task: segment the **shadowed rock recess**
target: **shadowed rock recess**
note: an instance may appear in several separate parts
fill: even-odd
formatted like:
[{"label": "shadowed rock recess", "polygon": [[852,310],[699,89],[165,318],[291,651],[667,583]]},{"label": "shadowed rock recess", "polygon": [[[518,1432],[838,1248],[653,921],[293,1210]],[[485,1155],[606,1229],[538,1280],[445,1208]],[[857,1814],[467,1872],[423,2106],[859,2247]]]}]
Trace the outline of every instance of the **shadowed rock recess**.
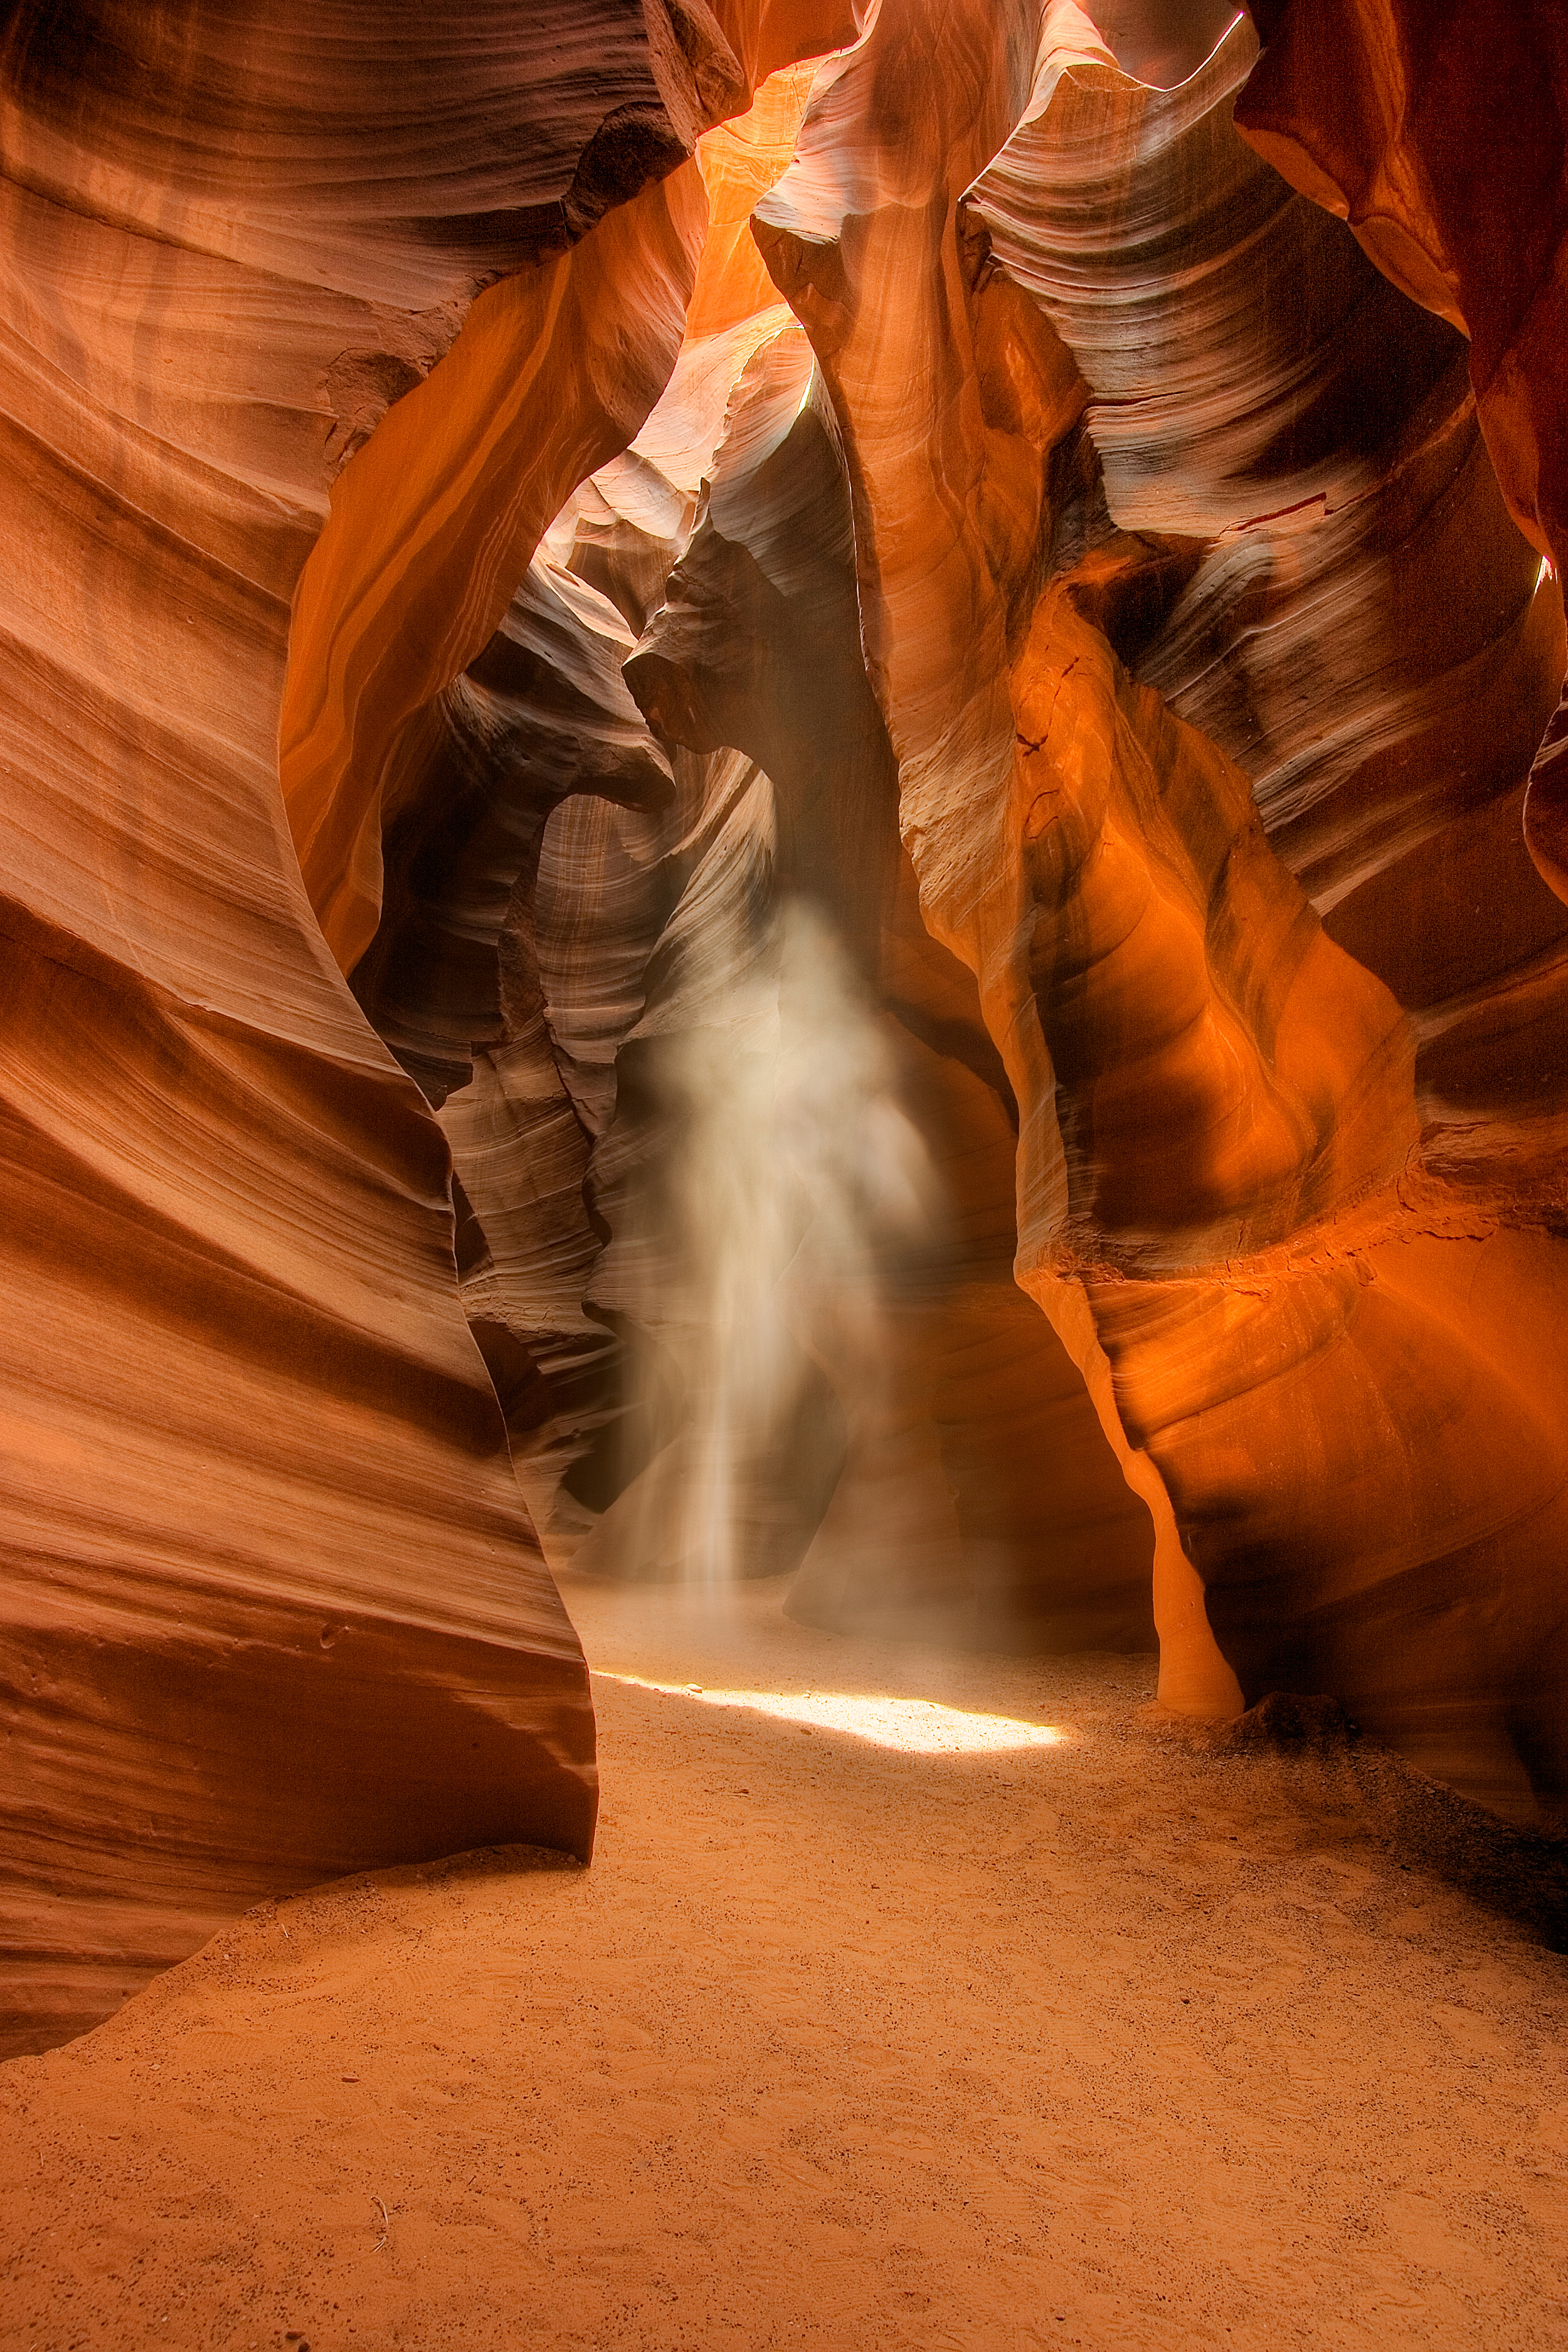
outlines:
[{"label": "shadowed rock recess", "polygon": [[1432,1778],[1526,1831],[1561,1826],[1568,1790],[1568,738],[1561,568],[1568,556],[1568,33],[1554,0],[1258,0],[1250,12],[1142,0],[287,1],[272,9],[23,0],[0,37],[0,403],[10,555],[0,585],[4,1444],[0,2048],[41,2049],[80,2031],[250,1903],[349,1872],[506,1843],[591,1853],[596,1797],[588,1677],[551,1570],[662,1584],[791,1575],[789,1612],[817,1628],[1021,1654],[1158,1648],[1167,1711],[1229,1718],[1277,1691],[1328,1699]]}]

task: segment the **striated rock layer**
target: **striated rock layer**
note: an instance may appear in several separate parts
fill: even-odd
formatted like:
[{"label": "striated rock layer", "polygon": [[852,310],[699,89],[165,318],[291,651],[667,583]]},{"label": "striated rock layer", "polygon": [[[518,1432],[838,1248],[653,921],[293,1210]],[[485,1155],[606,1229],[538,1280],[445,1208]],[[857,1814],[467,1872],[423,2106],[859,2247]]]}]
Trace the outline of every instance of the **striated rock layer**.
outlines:
[{"label": "striated rock layer", "polygon": [[1564,1292],[1568,935],[1563,843],[1563,53],[1559,11],[1403,0],[1258,0],[1250,15],[1137,0],[885,0],[865,26],[827,0],[275,10],[64,8],[14,8],[0,54],[3,386],[13,562],[2,596],[6,1294],[4,1877],[10,2046],[58,2039],[251,1897],[357,1866],[509,1839],[591,1848],[594,1742],[584,1664],[543,1558],[646,1579],[791,1572],[797,1615],[1005,1647],[1137,1646],[1158,1626],[1166,1705],[1223,1715],[1277,1688],[1329,1693],[1435,1773],[1516,1818],[1555,1813],[1568,1793]]},{"label": "striated rock layer", "polygon": [[1141,1644],[1150,1640],[1148,1512],[1126,1489],[1071,1360],[1013,1281],[1015,1105],[965,971],[924,932],[897,830],[897,774],[859,652],[850,502],[833,416],[806,341],[729,225],[787,163],[810,77],[776,76],[745,121],[701,142],[713,219],[670,388],[626,454],[568,502],[496,638],[443,699],[445,749],[426,761],[386,840],[386,912],[353,982],[372,1019],[440,1110],[470,1210],[464,1298],[507,1409],[521,1475],[552,1555],[613,1575],[763,1574],[800,1566],[791,1608],[831,1624],[878,1622],[1006,1645]]},{"label": "striated rock layer", "polygon": [[815,98],[793,164],[756,215],[769,265],[813,337],[850,454],[869,664],[901,768],[902,817],[929,924],[969,963],[1020,1105],[1019,1275],[1079,1353],[1112,1437],[1171,1514],[1155,1586],[1172,1697],[1220,1706],[1228,1670],[1249,1699],[1276,1685],[1336,1690],[1363,1721],[1487,1802],[1525,1814],[1561,1804],[1565,1787],[1563,1388],[1549,1337],[1561,1293],[1563,934],[1559,912],[1512,847],[1528,762],[1562,681],[1561,597],[1510,524],[1479,444],[1458,341],[1385,288],[1344,229],[1251,162],[1229,119],[1257,44],[1238,25],[1197,77],[1163,94],[1125,77],[1083,13],[1063,1],[1043,12],[910,11],[879,23]]},{"label": "striated rock layer", "polygon": [[[854,30],[821,10],[595,7],[285,7],[265,27],[215,4],[168,16],[111,1],[91,11],[30,5],[10,11],[0,65],[5,231],[0,404],[11,544],[0,645],[8,817],[3,877],[5,1303],[3,1867],[5,2046],[31,2047],[76,2030],[256,1895],[376,1863],[521,1838],[588,1854],[596,1798],[587,1676],[511,1475],[502,1414],[458,1303],[447,1147],[418,1094],[367,1026],[327,948],[374,929],[378,749],[489,634],[542,523],[579,476],[636,431],[675,359],[706,209],[689,152],[705,122],[748,103],[752,77]],[[279,793],[282,744],[313,912]]]},{"label": "striated rock layer", "polygon": [[[1562,1792],[1561,1391],[1549,1339],[1560,1274],[1563,916],[1524,856],[1520,802],[1563,672],[1562,601],[1500,496],[1454,327],[1426,315],[1237,136],[1231,110],[1258,56],[1242,21],[1164,91],[1122,69],[1152,26],[1057,2],[1038,15],[889,9],[847,58],[785,91],[703,152],[717,215],[672,386],[632,450],[563,509],[549,541],[599,646],[640,629],[623,677],[646,719],[643,805],[626,785],[626,709],[584,762],[553,755],[544,683],[508,718],[508,761],[549,783],[482,928],[459,916],[473,838],[420,870],[479,957],[504,1044],[467,1083],[430,1057],[444,961],[389,1013],[410,954],[384,930],[355,984],[409,1067],[433,1072],[475,1217],[466,1284],[551,1541],[605,1572],[677,1575],[711,1538],[714,1493],[739,1515],[724,1559],[758,1570],[802,1563],[790,1606],[829,1623],[889,1621],[1004,1642],[1135,1639],[1151,1516],[1166,1702],[1222,1712],[1276,1685],[1337,1690],[1366,1721],[1488,1802],[1527,1814]],[[764,1129],[775,1160],[793,1019],[843,1040],[869,1012],[892,1060],[857,1046],[838,1083],[897,1113],[931,1196],[924,1230],[826,1244],[823,1203],[865,1142],[856,1117],[792,1207],[735,1139]],[[786,1396],[747,1436],[713,1408],[753,1376],[714,1335],[737,1281]],[[779,908],[813,906],[847,960],[845,992],[805,1008]],[[738,263],[735,191],[756,196],[754,236],[816,348],[815,372]],[[759,1261],[770,1219],[788,1229],[772,1269],[729,1267],[720,1230],[738,1199]],[[1019,1319],[1007,1259],[1051,1327]],[[1112,1460],[1143,1507],[1112,1506]],[[851,653],[850,561],[866,666]]]},{"label": "striated rock layer", "polygon": [[[1498,0],[1463,8],[1437,0],[1263,0],[1252,12],[1268,44],[1237,112],[1237,127],[1290,183],[1344,220],[1391,282],[1466,333],[1479,418],[1507,502],[1518,527],[1563,576],[1568,551],[1568,20],[1552,0]],[[1558,896],[1568,899],[1568,693],[1564,693],[1531,777],[1524,812],[1525,836],[1538,870]]]}]

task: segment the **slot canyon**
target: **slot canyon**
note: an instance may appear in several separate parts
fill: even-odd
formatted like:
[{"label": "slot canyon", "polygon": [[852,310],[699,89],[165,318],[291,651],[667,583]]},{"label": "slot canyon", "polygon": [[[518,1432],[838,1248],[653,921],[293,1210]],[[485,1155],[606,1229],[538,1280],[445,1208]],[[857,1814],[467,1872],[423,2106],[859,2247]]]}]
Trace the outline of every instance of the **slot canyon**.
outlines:
[{"label": "slot canyon", "polygon": [[19,2352],[1548,2352],[1568,2341],[1568,14],[1564,0],[11,0],[2,29],[0,1223],[0,2343]]}]

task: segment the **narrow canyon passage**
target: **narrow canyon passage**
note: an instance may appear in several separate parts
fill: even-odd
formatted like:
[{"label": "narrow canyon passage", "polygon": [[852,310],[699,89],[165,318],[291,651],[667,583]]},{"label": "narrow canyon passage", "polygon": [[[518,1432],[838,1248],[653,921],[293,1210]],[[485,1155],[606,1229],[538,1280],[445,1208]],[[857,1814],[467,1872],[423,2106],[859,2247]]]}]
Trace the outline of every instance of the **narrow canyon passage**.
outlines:
[{"label": "narrow canyon passage", "polygon": [[0,2352],[1568,2352],[1568,0],[14,0],[0,32]]},{"label": "narrow canyon passage", "polygon": [[575,1580],[564,1591],[594,1668],[605,1798],[594,1866],[521,1848],[353,1878],[250,1914],[88,2036],[0,2075],[0,2200],[14,2219],[0,2293],[0,2339],[12,2347],[1435,2347],[1506,2352],[1562,2343],[1568,2148],[1568,1958],[1476,1895],[1490,1832],[1369,1742],[1294,1753],[1198,1748],[1148,1727],[1152,1657],[958,1658],[827,1634],[783,1617],[780,1580],[714,1602]]}]

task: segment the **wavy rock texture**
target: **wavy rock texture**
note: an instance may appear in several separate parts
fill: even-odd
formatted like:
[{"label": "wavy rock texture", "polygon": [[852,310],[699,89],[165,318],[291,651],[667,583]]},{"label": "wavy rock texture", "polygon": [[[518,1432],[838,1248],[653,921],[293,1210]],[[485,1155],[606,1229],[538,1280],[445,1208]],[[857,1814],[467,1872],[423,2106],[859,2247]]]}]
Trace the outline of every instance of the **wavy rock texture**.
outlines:
[{"label": "wavy rock texture", "polygon": [[[744,975],[698,983],[701,937],[666,965],[673,942],[708,924],[729,864],[731,902],[751,908],[727,933],[781,961],[775,993],[783,1068],[773,1084],[768,1154],[787,1163],[814,1206],[778,1198],[789,1256],[782,1284],[790,1334],[826,1378],[845,1426],[845,1462],[788,1604],[795,1613],[832,1624],[890,1622],[1019,1646],[1135,1643],[1148,1633],[1148,1518],[1124,1490],[1073,1367],[1012,1284],[1014,1104],[963,969],[922,932],[895,828],[896,784],[884,730],[858,655],[850,508],[830,412],[801,336],[788,333],[759,352],[737,384],[700,524],[626,675],[659,736],[724,766],[725,746],[749,756],[754,774],[750,862],[733,818],[691,878],[658,943],[638,1034],[656,1056],[678,1027],[683,1061],[698,1022],[714,1034]],[[900,1221],[899,1183],[925,1193],[923,1232]],[[670,1284],[643,1276],[640,1296],[668,1297]],[[803,1149],[791,1123],[813,1129]]]},{"label": "wavy rock texture", "polygon": [[[928,923],[968,961],[1020,1104],[1020,1273],[1084,1362],[1113,1441],[1169,1499],[1182,1556],[1163,1555],[1171,1696],[1217,1705],[1226,1665],[1249,1698],[1275,1685],[1338,1690],[1365,1721],[1487,1802],[1526,1814],[1564,1794],[1562,1386],[1546,1342],[1561,1285],[1560,915],[1510,846],[1529,760],[1562,676],[1561,601],[1510,525],[1479,440],[1457,338],[1387,291],[1345,230],[1257,169],[1228,119],[1256,46],[1239,26],[1198,77],[1167,95],[1131,83],[1079,10],[884,19],[813,100],[793,168],[759,210],[758,236],[816,347],[850,456],[870,667],[900,763],[904,821]],[[1194,1612],[1175,1638],[1183,1560],[1197,1568],[1216,1656]],[[881,297],[889,281],[921,290],[895,311]]]},{"label": "wavy rock texture", "polygon": [[[387,912],[353,985],[381,1032],[437,1103],[474,1215],[464,1297],[507,1406],[521,1475],[552,1554],[611,1574],[767,1573],[804,1563],[791,1607],[832,1623],[892,1622],[1009,1646],[1148,1640],[1148,1515],[1126,1491],[1074,1367],[1013,1281],[1013,1101],[963,970],[923,932],[897,832],[897,775],[859,655],[850,505],[834,423],[805,340],[773,298],[754,246],[727,234],[788,159],[807,80],[777,76],[748,119],[702,142],[714,219],[672,384],[628,452],[570,500],[501,633],[446,699],[454,750],[429,767],[389,837]],[[616,665],[650,724],[627,733]]]},{"label": "wavy rock texture", "polygon": [[[788,317],[780,305],[759,318],[756,299],[773,295],[753,247],[737,245],[755,170],[782,169],[810,77],[780,72],[740,130],[703,140],[702,169],[714,218],[690,292],[687,339],[667,391],[629,446],[576,488],[558,514],[501,629],[478,659],[409,730],[400,756],[402,808],[386,831],[387,902],[381,926],[353,980],[370,1016],[442,1113],[470,1210],[458,1244],[468,1311],[505,1406],[521,1477],[551,1537],[569,1548],[585,1522],[560,1479],[625,1412],[624,1344],[583,1305],[605,1236],[584,1193],[591,1140],[614,1104],[616,1052],[636,1015],[637,940],[595,976],[607,1017],[574,1056],[547,1023],[535,939],[534,895],[549,814],[572,793],[586,793],[651,813],[675,804],[670,761],[650,735],[619,673],[692,530],[703,473],[721,432],[731,382],[759,341]],[[632,828],[645,866],[670,830],[658,822]],[[601,872],[595,919],[617,906],[616,873]]]},{"label": "wavy rock texture", "polygon": [[14,814],[5,855],[7,1517],[5,1888],[10,2046],[58,2039],[253,1896],[364,1864],[515,1838],[589,1850],[595,1795],[586,1678],[517,1482],[553,1556],[622,1575],[795,1569],[800,1614],[1006,1645],[1137,1644],[1158,1622],[1167,1704],[1222,1714],[1276,1687],[1329,1691],[1439,1776],[1518,1818],[1560,1810],[1568,1780],[1562,1311],[1568,1097],[1562,829],[1562,495],[1563,69],[1559,13],[1378,0],[1258,0],[1260,29],[1152,0],[887,0],[868,30],[816,0],[271,12],[33,5],[10,14],[0,80],[9,573],[0,690]]},{"label": "wavy rock texture", "polygon": [[[76,2031],[257,1895],[384,1861],[523,1838],[588,1853],[596,1799],[587,1677],[511,1475],[501,1414],[458,1303],[447,1150],[424,1103],[370,1030],[323,943],[283,816],[277,751],[291,607],[299,598],[288,706],[360,765],[302,789],[308,867],[333,937],[363,935],[379,851],[361,818],[384,790],[371,750],[451,674],[421,614],[478,646],[575,476],[635,433],[676,357],[704,207],[689,152],[702,125],[749,102],[750,77],[854,29],[809,7],[729,11],[730,34],[705,7],[285,7],[266,24],[206,1],[171,16],[110,1],[89,12],[32,5],[10,12],[0,75],[7,524],[19,552],[5,585],[0,687],[10,814],[5,855],[5,1515],[4,1867],[5,2046],[35,2046]],[[508,412],[489,394],[540,319],[553,322]],[[460,713],[479,733],[516,681],[500,658]],[[507,517],[500,545],[456,548],[450,519]],[[401,507],[384,488],[410,417],[420,426]],[[665,767],[626,759],[626,792],[668,790]],[[426,595],[439,563],[465,583],[449,614]],[[610,663],[608,725],[641,731]],[[555,439],[517,454],[542,402]],[[574,588],[537,626],[575,629]]]},{"label": "wavy rock texture", "polygon": [[[1267,45],[1236,113],[1242,133],[1294,185],[1347,221],[1365,250],[1395,285],[1467,333],[1477,409],[1500,486],[1517,525],[1563,576],[1568,547],[1568,23],[1553,0],[1491,0],[1478,7],[1428,0],[1268,0],[1253,9]],[[1561,898],[1568,895],[1568,691],[1531,781],[1524,814],[1525,837],[1539,871]]]},{"label": "wavy rock texture", "polygon": [[[1003,351],[987,375],[975,363],[954,220],[957,201],[1032,101],[1044,102],[1067,57],[1110,55],[1080,11],[1055,5],[1041,27],[1032,12],[960,9],[938,18],[918,10],[878,24],[839,70],[820,76],[792,168],[754,216],[765,258],[812,337],[844,436],[854,499],[864,647],[900,773],[900,831],[913,860],[926,926],[977,974],[984,1022],[1000,1051],[1018,1112],[1018,1239],[1025,1253],[1038,1224],[1051,1089],[1032,1052],[1030,1032],[973,942],[973,915],[1007,882],[1008,849],[996,836],[994,782],[1010,762],[1014,731],[1005,683],[1008,596],[1026,594],[1039,517],[1044,453],[1081,414],[1085,390],[1068,353]],[[1235,1704],[1236,1685],[1204,1626],[1200,1595],[1157,1474],[1131,1449],[1109,1398],[1109,1368],[1077,1300],[1055,1322],[1094,1400],[1126,1474],[1154,1515],[1154,1611],[1161,1626],[1166,1692],[1202,1704]],[[1027,413],[1034,437],[991,434],[982,400]],[[896,305],[866,290],[900,285]]]}]

